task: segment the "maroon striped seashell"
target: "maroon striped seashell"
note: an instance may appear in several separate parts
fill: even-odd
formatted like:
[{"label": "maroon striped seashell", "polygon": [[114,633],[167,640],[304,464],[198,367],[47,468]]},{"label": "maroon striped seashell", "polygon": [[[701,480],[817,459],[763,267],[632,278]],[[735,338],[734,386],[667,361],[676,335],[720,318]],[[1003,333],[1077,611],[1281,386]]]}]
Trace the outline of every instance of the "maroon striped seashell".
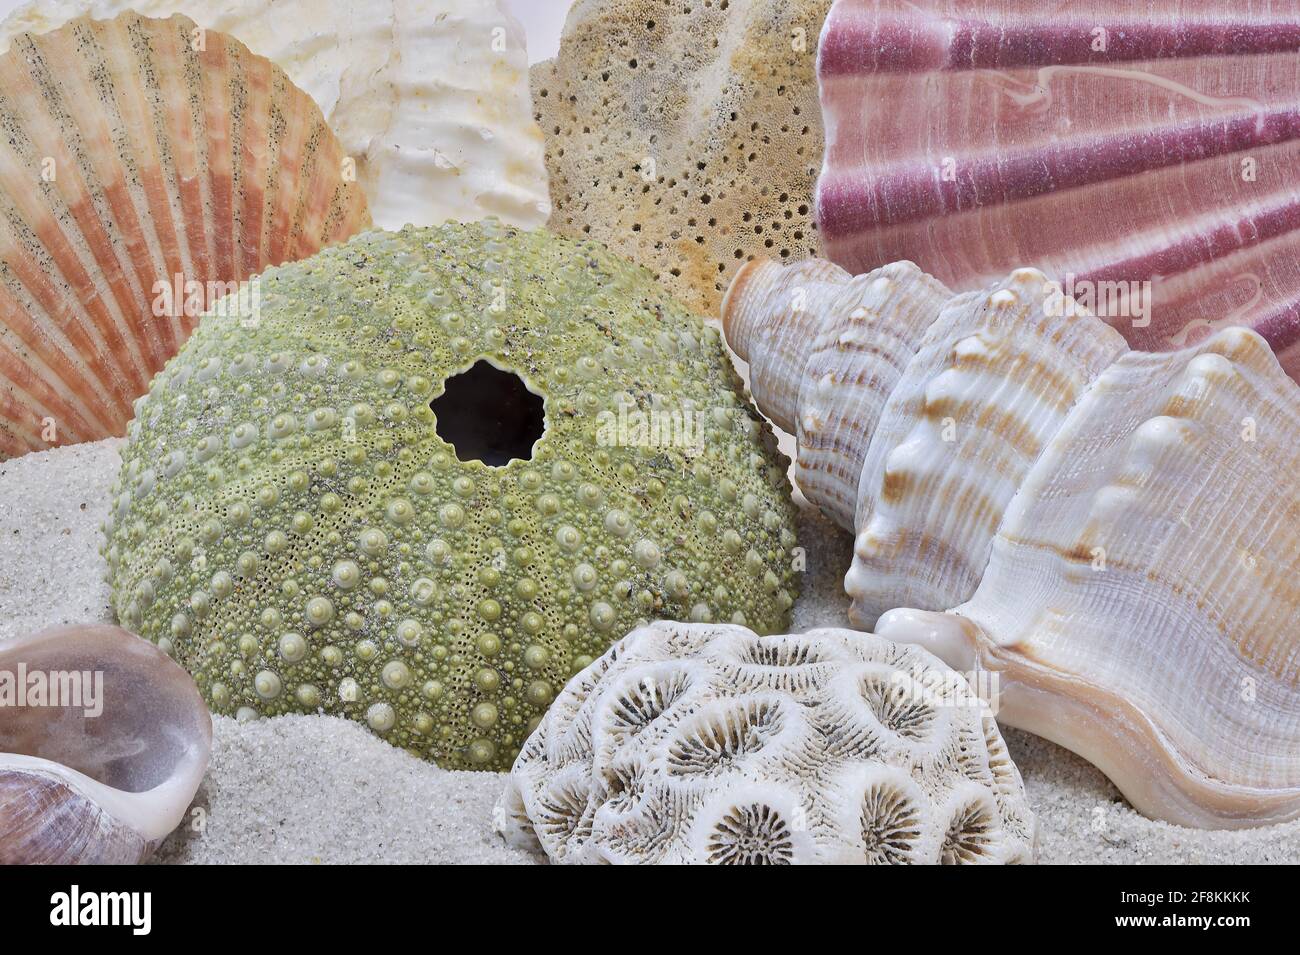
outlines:
[{"label": "maroon striped seashell", "polygon": [[1225,325],[1248,324],[1270,342],[1289,375],[1300,371],[1300,3],[1290,0],[1244,5],[1234,0],[1135,3],[1118,0],[1048,3],[1038,0],[837,0],[822,31],[818,76],[828,143],[815,206],[827,256],[854,274],[900,259],[912,260],[956,291],[983,288],[1015,267],[1038,267],[1122,333],[1133,348],[1159,352],[1197,343]]}]

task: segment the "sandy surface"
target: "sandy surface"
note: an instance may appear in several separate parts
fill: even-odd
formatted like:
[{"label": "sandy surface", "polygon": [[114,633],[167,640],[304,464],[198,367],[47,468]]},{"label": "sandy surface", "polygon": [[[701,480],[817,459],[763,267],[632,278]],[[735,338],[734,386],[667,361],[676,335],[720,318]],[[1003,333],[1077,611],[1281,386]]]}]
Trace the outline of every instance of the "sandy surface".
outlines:
[{"label": "sandy surface", "polygon": [[[170,863],[531,862],[536,858],[506,847],[492,831],[492,811],[504,778],[498,775],[446,772],[395,749],[355,724],[334,718],[302,716],[240,724],[230,718],[215,717],[212,762],[187,824],[163,845],[157,860]],[[0,642],[25,631],[65,623],[112,620],[99,535],[117,465],[117,442],[106,442],[32,455],[0,465]],[[1039,861],[1061,863],[1229,863],[1300,862],[1300,822],[1244,832],[1201,832],[1147,820],[1133,811],[1100,772],[1066,750],[1027,734],[1008,729],[1005,733],[1039,822]],[[850,559],[850,537],[809,511],[799,534],[808,548],[804,593],[795,609],[794,629],[845,624],[841,579]]]}]

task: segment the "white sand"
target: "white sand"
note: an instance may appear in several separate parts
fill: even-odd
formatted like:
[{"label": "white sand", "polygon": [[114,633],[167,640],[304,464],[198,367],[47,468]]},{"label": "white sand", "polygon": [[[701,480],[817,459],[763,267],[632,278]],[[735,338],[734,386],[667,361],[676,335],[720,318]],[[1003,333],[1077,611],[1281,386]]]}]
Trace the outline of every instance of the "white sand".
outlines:
[{"label": "white sand", "polygon": [[[157,860],[170,863],[531,862],[535,857],[508,848],[492,833],[492,810],[504,778],[498,775],[446,772],[395,749],[355,724],[332,717],[284,717],[244,724],[222,717],[214,718],[214,744],[210,771],[196,799],[191,824],[174,834],[161,849]],[[66,623],[112,620],[99,535],[117,465],[117,442],[107,442],[32,455],[0,465],[0,641],[34,629]],[[1102,774],[1068,751],[1025,733],[1004,732],[1038,818],[1041,863],[1300,863],[1300,822],[1243,832],[1202,832],[1147,820],[1132,810]],[[841,578],[850,560],[851,538],[809,511],[799,534],[809,553],[803,594],[795,610],[794,629],[845,624]]]},{"label": "white sand", "polygon": [[208,775],[195,800],[190,822],[163,844],[156,861],[202,863],[527,863],[545,860],[508,847],[492,830],[493,809],[504,778],[498,774],[444,771],[385,743],[355,722],[327,716],[290,716],[241,724],[230,717],[214,717],[214,744]]}]

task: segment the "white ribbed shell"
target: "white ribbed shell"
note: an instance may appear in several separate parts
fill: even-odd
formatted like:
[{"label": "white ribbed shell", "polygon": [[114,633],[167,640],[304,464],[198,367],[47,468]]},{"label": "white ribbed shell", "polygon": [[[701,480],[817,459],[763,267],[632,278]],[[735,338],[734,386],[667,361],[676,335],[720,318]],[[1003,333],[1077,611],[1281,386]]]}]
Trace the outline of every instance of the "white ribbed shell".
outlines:
[{"label": "white ribbed shell", "polygon": [[[1260,824],[1300,815],[1300,444],[1300,390],[1254,331],[1230,327],[1181,352],[1131,353],[1115,330],[1084,311],[1036,269],[1021,269],[986,290],[952,295],[906,262],[855,278],[813,262],[787,268],[754,262],[739,273],[723,307],[728,340],[750,367],[753,394],[778,423],[798,423],[800,486],[829,516],[856,533],[853,564],[846,577],[853,623],[902,641],[920,641],[957,669],[997,669],[1003,682],[1000,719],[1063,743],[1101,767],[1141,811],[1178,823],[1219,827]],[[804,307],[792,317],[789,302],[797,292]],[[839,364],[824,374],[828,351]]]}]

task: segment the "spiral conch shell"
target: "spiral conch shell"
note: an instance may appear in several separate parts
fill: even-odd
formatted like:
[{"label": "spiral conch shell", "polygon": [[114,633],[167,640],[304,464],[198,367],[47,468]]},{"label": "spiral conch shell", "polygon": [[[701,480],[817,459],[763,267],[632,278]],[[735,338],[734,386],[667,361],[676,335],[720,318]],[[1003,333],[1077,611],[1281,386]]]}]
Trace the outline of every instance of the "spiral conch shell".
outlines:
[{"label": "spiral conch shell", "polygon": [[0,645],[0,863],[133,863],[143,860],[181,822],[206,771],[211,743],[211,719],[190,676],[154,645],[114,626],[81,626],[47,630]]},{"label": "spiral conch shell", "polygon": [[1228,328],[1188,349],[1160,354],[1129,352],[1118,332],[1085,312],[1039,271],[1023,268],[987,290],[953,295],[907,262],[854,278],[824,262],[788,267],[754,262],[739,273],[722,308],[728,341],[749,364],[755,399],[776,421],[798,432],[798,479],[806,495],[856,536],[854,562],[846,577],[853,622],[894,640],[920,642],[958,670],[991,669],[1001,678],[999,719],[1064,744],[1102,768],[1141,812],[1182,824],[1237,828],[1300,815],[1300,630],[1300,394],[1261,337],[1245,328]]},{"label": "spiral conch shell", "polygon": [[[275,66],[225,34],[200,30],[184,16],[157,21],[126,12],[112,21],[76,20],[48,34],[18,36],[0,60],[0,271],[0,459],[57,445],[121,435],[149,381],[186,339],[204,308],[268,266],[308,256],[369,224],[364,197],[351,177],[344,155],[316,105]],[[256,321],[257,293],[246,288],[247,299],[227,300],[242,318]]]}]

